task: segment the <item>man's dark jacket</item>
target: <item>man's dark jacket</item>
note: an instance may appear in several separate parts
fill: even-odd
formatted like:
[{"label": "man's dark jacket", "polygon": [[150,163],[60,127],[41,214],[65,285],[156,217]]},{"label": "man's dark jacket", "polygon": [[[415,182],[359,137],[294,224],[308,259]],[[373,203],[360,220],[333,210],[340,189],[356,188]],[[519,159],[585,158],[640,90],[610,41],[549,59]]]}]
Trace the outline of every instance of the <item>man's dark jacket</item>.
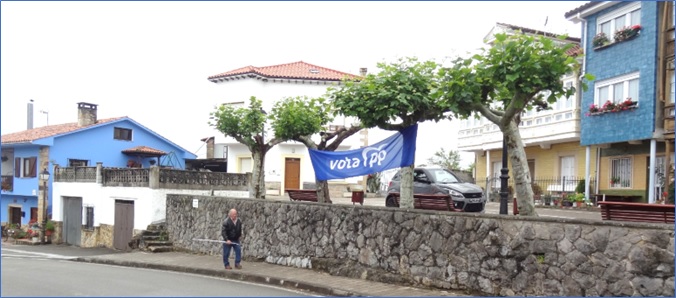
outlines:
[{"label": "man's dark jacket", "polygon": [[221,232],[224,242],[229,240],[233,242],[239,242],[241,235],[242,226],[241,219],[238,219],[236,225],[228,216],[223,223]]}]

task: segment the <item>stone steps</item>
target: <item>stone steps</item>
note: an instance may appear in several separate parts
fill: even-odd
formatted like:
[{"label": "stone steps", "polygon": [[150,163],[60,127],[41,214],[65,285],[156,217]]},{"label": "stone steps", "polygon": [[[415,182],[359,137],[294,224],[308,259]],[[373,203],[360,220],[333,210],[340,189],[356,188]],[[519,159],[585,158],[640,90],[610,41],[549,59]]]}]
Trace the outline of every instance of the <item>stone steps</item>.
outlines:
[{"label": "stone steps", "polygon": [[155,253],[165,252],[169,252],[173,251],[173,243],[170,241],[168,241],[168,233],[166,230],[166,223],[152,223],[141,233],[139,241],[139,249]]}]

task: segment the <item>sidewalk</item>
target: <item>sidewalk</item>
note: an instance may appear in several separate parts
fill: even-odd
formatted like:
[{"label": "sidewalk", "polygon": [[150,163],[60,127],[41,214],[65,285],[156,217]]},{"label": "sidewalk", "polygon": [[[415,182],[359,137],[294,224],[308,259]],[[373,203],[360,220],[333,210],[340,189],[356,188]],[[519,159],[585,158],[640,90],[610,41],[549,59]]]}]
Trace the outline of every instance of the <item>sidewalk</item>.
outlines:
[{"label": "sidewalk", "polygon": [[158,253],[132,252],[96,256],[78,257],[75,261],[123,266],[155,269],[190,273],[265,284],[306,291],[316,294],[330,296],[468,296],[460,291],[452,292],[417,288],[330,275],[325,273],[312,270],[271,264],[263,262],[242,262],[243,269],[224,270],[221,256],[213,256],[176,252]]}]

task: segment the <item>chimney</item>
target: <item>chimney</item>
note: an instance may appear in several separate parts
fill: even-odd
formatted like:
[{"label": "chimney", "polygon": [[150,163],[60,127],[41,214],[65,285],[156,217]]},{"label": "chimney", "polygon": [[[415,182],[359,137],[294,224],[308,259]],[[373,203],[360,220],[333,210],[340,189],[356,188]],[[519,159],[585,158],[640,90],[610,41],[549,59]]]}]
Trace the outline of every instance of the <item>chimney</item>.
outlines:
[{"label": "chimney", "polygon": [[31,98],[27,104],[27,129],[29,130],[33,128],[33,101]]},{"label": "chimney", "polygon": [[360,68],[360,75],[362,76],[366,76],[367,74],[367,68]]},{"label": "chimney", "polygon": [[96,123],[97,119],[97,105],[95,104],[80,102],[78,105],[78,126],[81,127],[91,125]]},{"label": "chimney", "polygon": [[209,138],[204,138],[200,140],[207,143],[207,149],[206,158],[209,159],[213,159],[214,157],[214,148],[215,142],[214,144],[215,138],[213,137],[207,137]]}]

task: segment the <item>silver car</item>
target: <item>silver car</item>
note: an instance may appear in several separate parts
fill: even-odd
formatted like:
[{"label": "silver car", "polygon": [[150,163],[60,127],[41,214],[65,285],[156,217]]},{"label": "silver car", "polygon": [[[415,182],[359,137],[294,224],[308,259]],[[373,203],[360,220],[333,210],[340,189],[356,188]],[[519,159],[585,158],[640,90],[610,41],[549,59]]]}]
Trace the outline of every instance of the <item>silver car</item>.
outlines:
[{"label": "silver car", "polygon": [[[415,168],[413,173],[414,183],[414,194],[447,194],[451,196],[454,204],[454,208],[461,209],[465,212],[484,212],[486,202],[486,198],[484,197],[482,188],[477,185],[470,183],[461,181],[457,176],[447,169],[439,168]],[[399,193],[401,182],[401,171],[398,171],[393,177],[388,186],[388,194],[394,192]],[[391,207],[398,207],[397,202],[393,196],[388,195],[386,198],[386,206]]]}]

